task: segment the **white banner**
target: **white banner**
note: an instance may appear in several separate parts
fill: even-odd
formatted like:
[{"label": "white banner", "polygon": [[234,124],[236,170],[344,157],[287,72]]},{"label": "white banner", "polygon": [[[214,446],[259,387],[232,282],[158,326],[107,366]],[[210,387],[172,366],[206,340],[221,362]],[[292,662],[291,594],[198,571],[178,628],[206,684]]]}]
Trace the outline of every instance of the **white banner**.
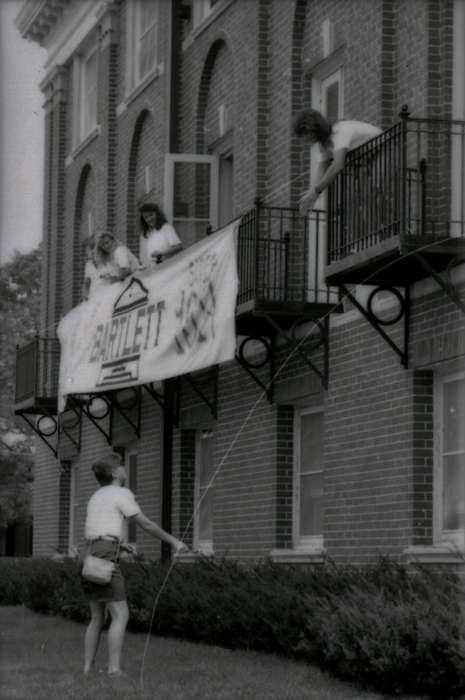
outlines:
[{"label": "white banner", "polygon": [[237,221],[221,231],[202,240],[158,266],[138,272],[121,283],[116,283],[98,291],[96,296],[77,306],[61,320],[57,332],[61,345],[59,388],[59,411],[63,411],[66,394],[92,393],[111,390],[158,381],[204,368],[233,359],[235,350],[235,308],[238,284],[236,258]]}]

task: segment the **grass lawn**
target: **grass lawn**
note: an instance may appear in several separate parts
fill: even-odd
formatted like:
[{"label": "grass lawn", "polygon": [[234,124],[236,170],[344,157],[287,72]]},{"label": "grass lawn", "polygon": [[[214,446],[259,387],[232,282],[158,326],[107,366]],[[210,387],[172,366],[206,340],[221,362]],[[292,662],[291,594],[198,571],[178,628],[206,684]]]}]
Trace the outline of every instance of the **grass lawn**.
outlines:
[{"label": "grass lawn", "polygon": [[143,693],[140,684],[141,662],[146,639],[145,635],[126,634],[123,667],[129,678],[110,680],[106,675],[106,639],[103,638],[97,661],[97,669],[89,678],[82,676],[82,666],[84,626],[64,619],[36,614],[23,607],[0,607],[0,699],[38,700],[71,699],[128,700],[142,698],[164,700],[380,700],[382,695],[362,691],[348,684],[341,683],[306,663],[288,660],[272,655],[230,650],[167,638],[151,637],[145,663]]}]

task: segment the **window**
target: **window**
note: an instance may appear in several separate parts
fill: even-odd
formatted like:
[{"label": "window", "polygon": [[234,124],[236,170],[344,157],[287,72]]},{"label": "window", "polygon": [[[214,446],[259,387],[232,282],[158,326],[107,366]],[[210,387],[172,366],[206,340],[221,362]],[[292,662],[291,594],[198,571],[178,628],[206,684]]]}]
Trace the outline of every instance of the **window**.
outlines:
[{"label": "window", "polygon": [[70,502],[69,515],[70,520],[69,527],[69,548],[70,554],[77,552],[80,542],[78,523],[78,515],[81,497],[80,488],[80,473],[79,464],[73,463],[71,466]]},{"label": "window", "polygon": [[[137,496],[138,466],[138,456],[136,452],[128,452],[126,458],[126,466],[128,477],[128,488]],[[129,519],[128,532],[128,542],[135,545],[137,541],[137,526],[133,518]]]},{"label": "window", "polygon": [[127,58],[127,94],[137,87],[142,81],[154,72],[157,66],[158,14],[159,5],[158,0],[137,0],[128,3],[128,14],[127,35],[128,39]]},{"label": "window", "polygon": [[230,222],[233,218],[233,154],[229,154],[220,157],[219,162],[219,227],[224,226]]},{"label": "window", "polygon": [[219,167],[218,156],[214,155],[178,154],[166,154],[164,191],[165,193],[164,210],[168,220],[173,224],[185,247],[191,245],[205,236],[209,225],[213,231],[218,228],[218,177]]},{"label": "window", "polygon": [[298,409],[295,413],[294,431],[295,435],[294,460],[294,548],[310,550],[322,548],[323,544],[323,509],[324,505],[323,496],[323,466],[324,462],[323,447],[323,413],[321,409]]},{"label": "window", "polygon": [[214,474],[213,447],[213,434],[209,431],[204,431],[198,434],[196,446],[195,485],[194,522],[194,546],[205,554],[209,554],[213,553],[213,492],[214,487],[211,481]]},{"label": "window", "polygon": [[[310,217],[309,228],[308,263],[308,290],[317,290],[317,301],[335,303],[338,299],[338,289],[333,287],[328,291],[325,280],[327,223],[324,218],[317,223],[315,217]],[[332,59],[327,59],[331,62],[323,71],[312,76],[312,107],[323,113],[332,123],[343,118],[343,73],[342,68],[333,66]],[[311,149],[310,182],[315,182],[320,157],[318,145],[313,145]],[[315,209],[327,211],[327,193],[325,190],[315,204]]]},{"label": "window", "polygon": [[435,496],[434,500],[435,516],[435,543],[450,542],[463,551],[465,534],[465,429],[465,373],[448,376],[437,376],[435,383]]},{"label": "window", "polygon": [[74,117],[73,144],[75,148],[90,135],[97,126],[98,69],[98,50],[96,42],[92,42],[78,54],[74,57],[73,72],[73,79],[75,87],[74,92]]}]

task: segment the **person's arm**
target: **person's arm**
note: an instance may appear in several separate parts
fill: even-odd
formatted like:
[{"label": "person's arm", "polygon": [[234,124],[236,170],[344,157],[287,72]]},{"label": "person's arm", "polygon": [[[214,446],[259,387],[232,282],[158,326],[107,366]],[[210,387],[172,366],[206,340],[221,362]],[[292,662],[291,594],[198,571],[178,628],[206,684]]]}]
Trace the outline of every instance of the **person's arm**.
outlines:
[{"label": "person's arm", "polygon": [[180,243],[173,246],[161,256],[162,260],[168,259],[177,253],[182,250],[182,244]]},{"label": "person's arm", "polygon": [[188,551],[188,547],[178,539],[164,530],[148,518],[141,512],[140,512],[132,517],[137,525],[141,527],[145,531],[155,537],[170,544],[175,549],[176,553],[186,552]]},{"label": "person's arm", "polygon": [[342,148],[335,152],[333,159],[320,162],[315,180],[309,191],[303,195],[299,202],[299,212],[303,215],[312,210],[316,201],[320,195],[322,191],[332,183],[344,166],[347,152],[347,148]]}]

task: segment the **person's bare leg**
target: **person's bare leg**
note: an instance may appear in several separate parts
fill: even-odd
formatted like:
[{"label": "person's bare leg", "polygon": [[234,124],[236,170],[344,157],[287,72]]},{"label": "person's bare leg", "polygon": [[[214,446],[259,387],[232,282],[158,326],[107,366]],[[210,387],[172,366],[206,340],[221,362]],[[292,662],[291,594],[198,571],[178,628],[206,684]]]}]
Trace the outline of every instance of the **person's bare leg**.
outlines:
[{"label": "person's bare leg", "polygon": [[107,604],[112,620],[108,632],[108,652],[109,658],[108,669],[108,673],[113,674],[117,674],[121,672],[120,659],[121,661],[121,653],[124,640],[124,636],[129,617],[129,612],[126,600],[122,601],[111,602]]},{"label": "person's bare leg", "polygon": [[85,650],[84,673],[87,674],[91,669],[93,665],[97,651],[99,643],[104,620],[104,616],[105,604],[95,601],[90,601],[91,619],[85,633]]}]

